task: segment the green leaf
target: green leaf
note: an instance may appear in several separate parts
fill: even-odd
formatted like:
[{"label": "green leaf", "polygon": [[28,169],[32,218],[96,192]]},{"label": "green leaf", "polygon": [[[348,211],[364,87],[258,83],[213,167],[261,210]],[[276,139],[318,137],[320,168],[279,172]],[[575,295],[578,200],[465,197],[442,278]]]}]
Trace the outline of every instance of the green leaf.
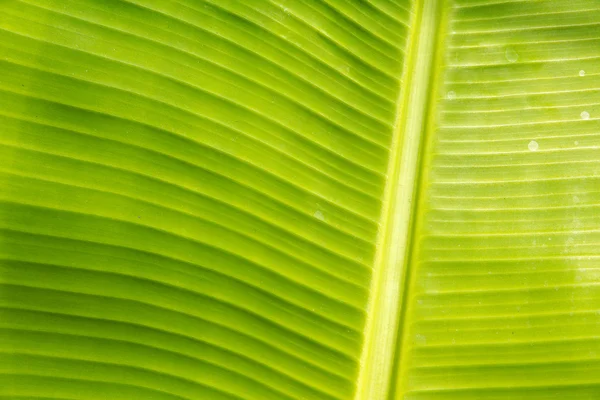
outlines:
[{"label": "green leaf", "polygon": [[268,399],[351,400],[599,399],[600,387],[600,2],[591,0],[0,0],[0,399],[173,400]]}]

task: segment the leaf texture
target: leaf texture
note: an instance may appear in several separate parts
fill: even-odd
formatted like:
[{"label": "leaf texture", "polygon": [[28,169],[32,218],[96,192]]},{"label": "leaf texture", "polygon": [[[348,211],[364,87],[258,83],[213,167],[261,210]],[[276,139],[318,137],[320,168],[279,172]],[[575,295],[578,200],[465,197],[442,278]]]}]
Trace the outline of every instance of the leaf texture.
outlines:
[{"label": "leaf texture", "polygon": [[408,10],[392,3],[217,1],[25,0],[0,2],[2,201],[2,317],[2,396],[105,399],[348,399],[354,394],[379,218],[407,30]]},{"label": "leaf texture", "polygon": [[599,93],[600,53],[600,3],[593,1],[522,1],[500,2],[455,0],[444,16],[447,29],[439,72],[439,82],[423,165],[424,176],[418,205],[407,309],[399,350],[401,359],[396,380],[399,399],[592,399],[600,397],[598,353],[600,325],[598,193],[600,178]]},{"label": "leaf texture", "polygon": [[600,395],[599,197],[600,193],[600,3],[596,0],[405,0],[0,0],[0,399],[257,399],[361,400],[538,399],[597,399]]}]

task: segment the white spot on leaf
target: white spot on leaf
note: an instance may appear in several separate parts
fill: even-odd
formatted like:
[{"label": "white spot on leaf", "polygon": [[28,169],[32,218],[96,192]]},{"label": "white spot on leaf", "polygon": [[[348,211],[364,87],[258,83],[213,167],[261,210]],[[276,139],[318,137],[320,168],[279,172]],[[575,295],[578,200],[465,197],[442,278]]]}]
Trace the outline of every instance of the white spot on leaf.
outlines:
[{"label": "white spot on leaf", "polygon": [[505,52],[505,54],[506,60],[510,62],[511,63],[518,61],[519,57],[519,56],[516,51],[512,48],[507,48]]},{"label": "white spot on leaf", "polygon": [[531,151],[537,151],[539,147],[539,143],[533,140],[531,141],[530,141],[528,145],[528,149]]}]

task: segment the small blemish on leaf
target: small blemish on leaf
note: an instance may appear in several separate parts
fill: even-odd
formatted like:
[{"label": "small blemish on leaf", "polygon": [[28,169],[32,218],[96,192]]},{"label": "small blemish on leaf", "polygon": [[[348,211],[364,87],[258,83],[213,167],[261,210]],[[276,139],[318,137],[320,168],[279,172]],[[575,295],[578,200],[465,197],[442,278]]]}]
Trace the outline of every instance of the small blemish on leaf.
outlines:
[{"label": "small blemish on leaf", "polygon": [[531,151],[537,151],[539,147],[539,145],[537,141],[533,140],[531,141],[530,141],[528,145],[528,149]]},{"label": "small blemish on leaf", "polygon": [[323,214],[320,210],[318,210],[314,213],[314,217],[322,221],[326,220],[325,219],[325,218]]}]

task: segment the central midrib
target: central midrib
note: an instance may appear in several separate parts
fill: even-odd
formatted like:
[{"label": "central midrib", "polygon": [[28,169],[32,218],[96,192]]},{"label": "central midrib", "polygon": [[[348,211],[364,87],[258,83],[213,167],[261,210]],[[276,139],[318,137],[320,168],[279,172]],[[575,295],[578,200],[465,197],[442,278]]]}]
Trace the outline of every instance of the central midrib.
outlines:
[{"label": "central midrib", "polygon": [[401,355],[395,353],[400,326],[400,319],[407,287],[407,263],[411,240],[415,200],[423,140],[427,119],[427,112],[432,85],[433,67],[441,0],[417,0],[411,25],[413,29],[409,38],[407,57],[403,71],[403,83],[397,103],[397,111],[387,176],[388,180],[385,191],[371,291],[364,337],[364,342],[356,391],[355,400],[382,400],[388,398],[394,366],[400,364],[394,360]]}]

